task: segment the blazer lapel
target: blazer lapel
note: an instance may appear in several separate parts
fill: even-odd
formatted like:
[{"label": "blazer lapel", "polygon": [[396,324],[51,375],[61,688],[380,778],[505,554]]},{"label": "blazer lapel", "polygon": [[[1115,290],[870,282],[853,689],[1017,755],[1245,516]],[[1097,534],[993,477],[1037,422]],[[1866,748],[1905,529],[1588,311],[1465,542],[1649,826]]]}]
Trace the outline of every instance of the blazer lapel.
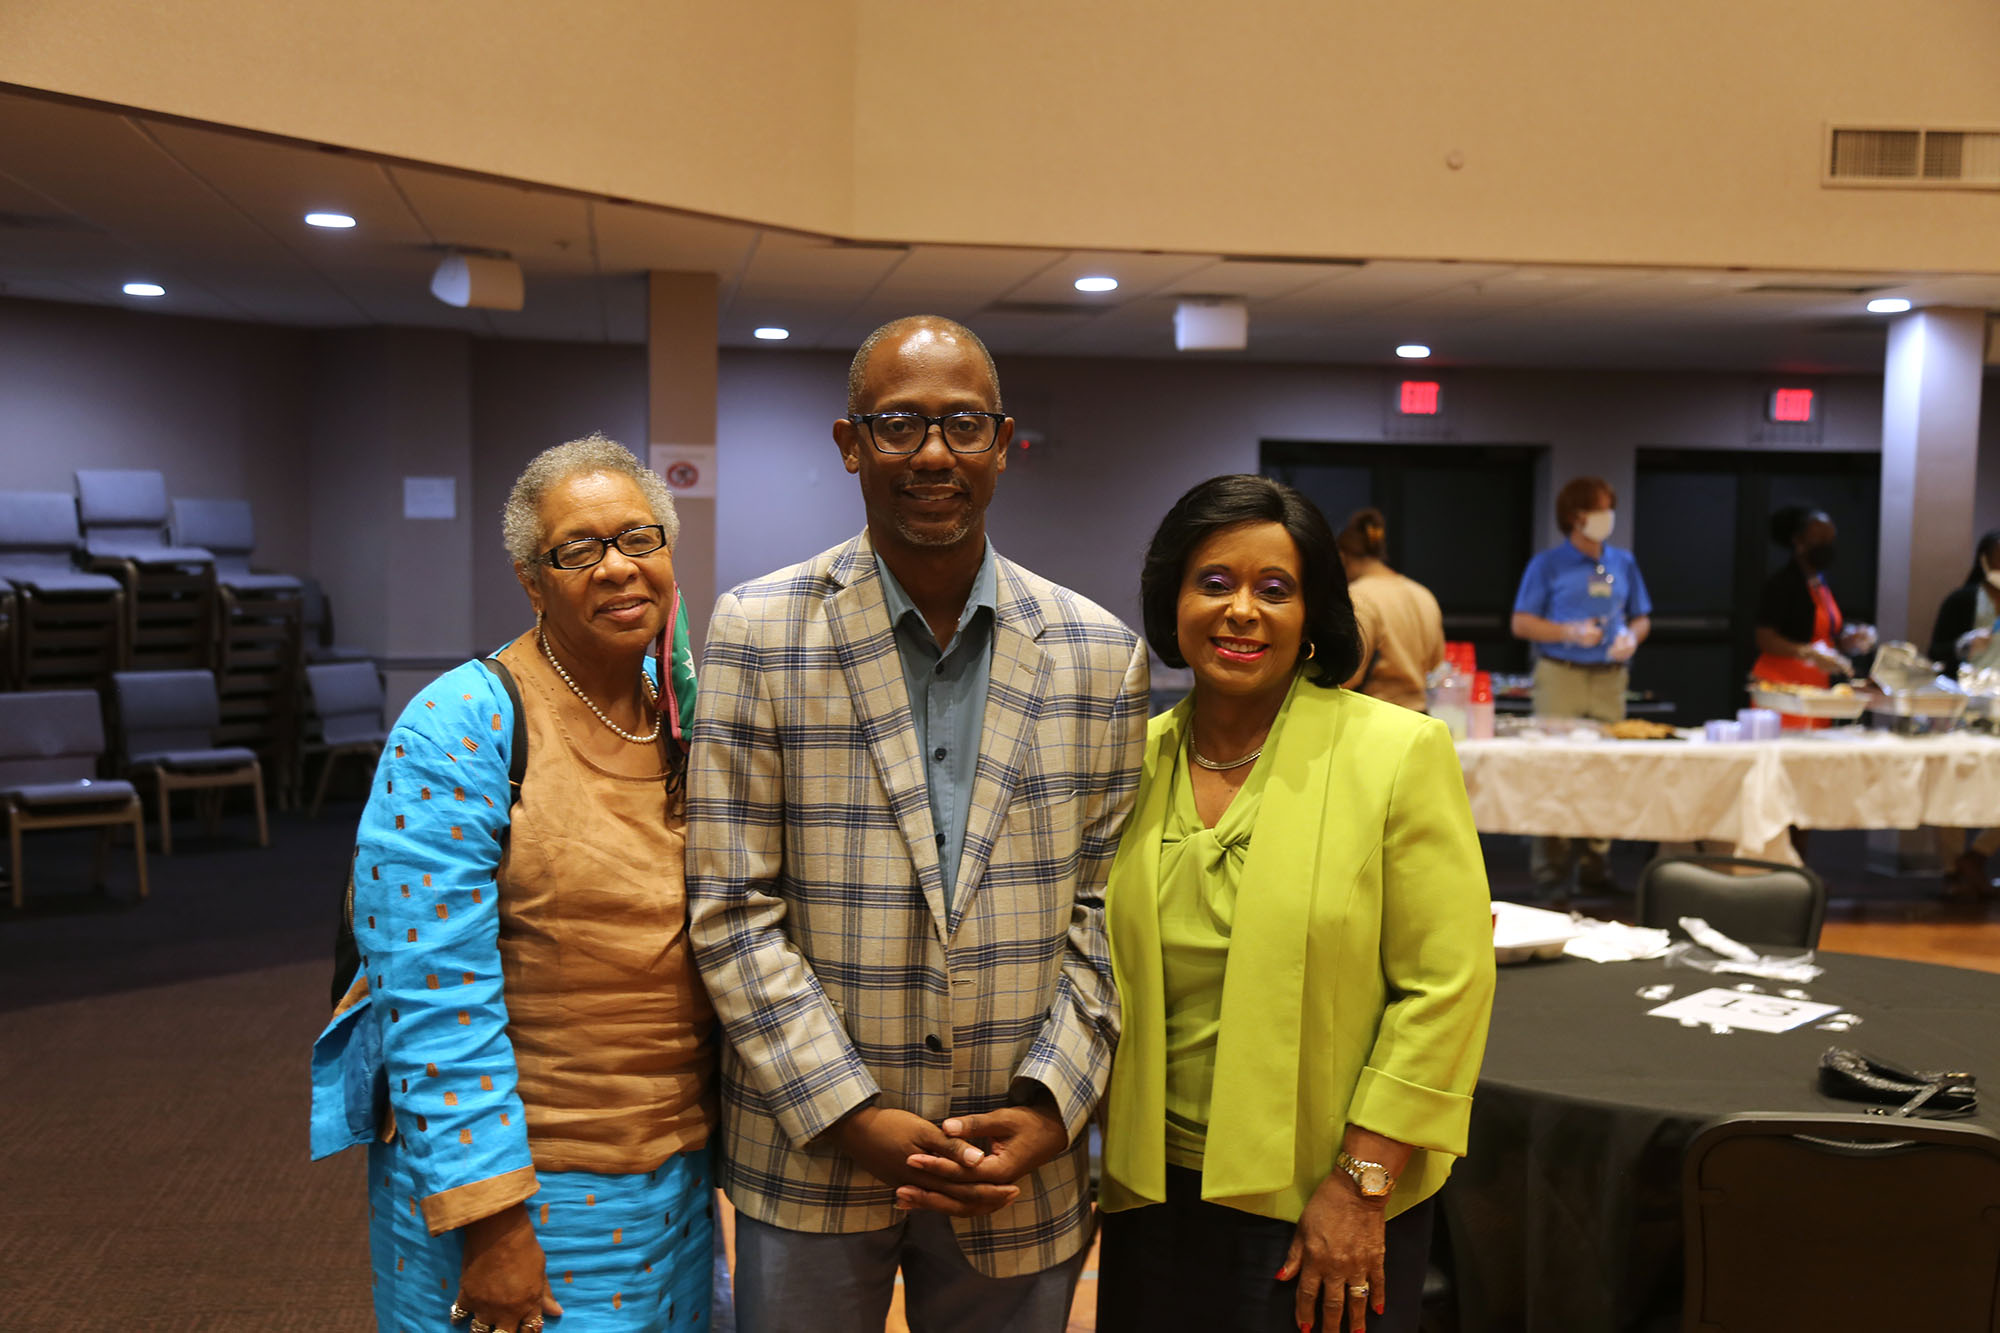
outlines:
[{"label": "blazer lapel", "polygon": [[1039,604],[1015,574],[1011,562],[996,557],[997,588],[990,681],[982,721],[978,757],[968,813],[963,853],[954,883],[953,902],[944,937],[948,942],[978,889],[1030,753],[1051,669],[1048,654],[1038,641],[1044,626]]},{"label": "blazer lapel", "polygon": [[865,532],[835,559],[829,573],[839,586],[827,601],[827,619],[832,640],[843,671],[856,720],[884,785],[941,938],[948,938],[943,888],[924,766],[918,747],[913,716],[872,549]]},{"label": "blazer lapel", "polygon": [[1107,1191],[1122,1183],[1143,1203],[1166,1200],[1164,1141],[1166,1042],[1164,978],[1158,919],[1161,848],[1177,757],[1192,706],[1185,698],[1149,735],[1137,798],[1112,864],[1106,888],[1106,922],[1116,984],[1123,1001],[1124,1020],[1118,1058],[1114,1060],[1106,1101],[1124,1109],[1113,1119],[1116,1125],[1137,1127],[1130,1132],[1107,1133],[1104,1144]]}]

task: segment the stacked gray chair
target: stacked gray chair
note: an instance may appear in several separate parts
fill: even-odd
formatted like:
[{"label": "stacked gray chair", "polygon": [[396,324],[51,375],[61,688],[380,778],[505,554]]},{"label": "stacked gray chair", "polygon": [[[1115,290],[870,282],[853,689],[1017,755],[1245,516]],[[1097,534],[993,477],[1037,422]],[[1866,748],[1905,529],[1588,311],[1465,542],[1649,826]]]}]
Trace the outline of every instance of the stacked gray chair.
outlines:
[{"label": "stacked gray chair", "polygon": [[13,585],[0,578],[0,690],[13,690],[19,687],[19,661],[16,631],[18,617],[17,602]]},{"label": "stacked gray chair", "polygon": [[356,755],[372,762],[387,739],[387,728],[383,720],[384,692],[380,675],[373,662],[340,662],[308,665],[306,673],[320,729],[319,740],[307,748],[325,755],[308,816],[318,818],[336,760],[343,755]]},{"label": "stacked gray chair", "polygon": [[174,547],[212,552],[218,604],[207,661],[216,672],[222,703],[222,724],[217,741],[256,749],[277,778],[281,798],[289,798],[296,786],[299,753],[302,613],[302,580],[289,574],[256,571],[250,563],[256,537],[252,507],[246,500],[172,499],[168,535]]},{"label": "stacked gray chair", "polygon": [[22,833],[37,829],[97,826],[101,829],[94,866],[94,883],[104,885],[104,845],[112,828],[127,824],[133,829],[139,897],[148,895],[143,818],[138,794],[129,782],[94,777],[104,745],[99,696],[90,690],[0,694],[0,815],[8,825],[13,907],[18,910],[24,905],[27,877],[22,844]]},{"label": "stacked gray chair", "polygon": [[125,664],[126,622],[123,589],[114,578],[80,569],[76,562],[82,543],[75,497],[62,492],[0,491],[0,576],[14,588],[16,614],[14,676],[21,687],[97,686]]},{"label": "stacked gray chair", "polygon": [[168,535],[169,510],[163,474],[150,470],[78,470],[75,476],[87,567],[117,579],[125,591],[129,666],[141,669],[207,666],[210,662],[216,599],[214,557],[206,548],[173,546]]},{"label": "stacked gray chair", "polygon": [[157,793],[162,855],[171,855],[171,795],[179,790],[203,791],[207,826],[212,832],[218,825],[221,789],[248,785],[253,797],[260,846],[268,846],[268,829],[261,767],[257,755],[247,748],[216,745],[221,708],[213,675],[205,669],[116,673],[113,678],[119,737],[126,771],[134,777],[149,777]]}]

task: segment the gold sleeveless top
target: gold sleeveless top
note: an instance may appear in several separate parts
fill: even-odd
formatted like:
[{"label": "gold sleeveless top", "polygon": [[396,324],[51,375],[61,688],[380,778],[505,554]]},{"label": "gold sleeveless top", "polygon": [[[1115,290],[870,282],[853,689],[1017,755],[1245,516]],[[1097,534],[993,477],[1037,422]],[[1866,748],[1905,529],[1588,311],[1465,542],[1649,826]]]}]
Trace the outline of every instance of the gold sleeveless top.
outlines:
[{"label": "gold sleeveless top", "polygon": [[573,698],[529,633],[500,653],[521,689],[529,759],[498,876],[504,993],[533,1160],[537,1169],[630,1173],[652,1171],[675,1153],[705,1145],[714,1116],[714,1016],[690,955],[684,878],[685,816],[670,807],[663,772],[639,778],[613,773],[592,762],[571,737],[559,705]]}]

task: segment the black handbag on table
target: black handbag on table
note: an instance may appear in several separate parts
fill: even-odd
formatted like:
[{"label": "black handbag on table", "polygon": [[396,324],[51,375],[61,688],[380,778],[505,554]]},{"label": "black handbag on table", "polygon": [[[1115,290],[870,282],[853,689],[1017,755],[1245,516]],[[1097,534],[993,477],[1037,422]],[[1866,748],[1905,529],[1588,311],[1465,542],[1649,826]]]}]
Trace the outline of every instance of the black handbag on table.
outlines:
[{"label": "black handbag on table", "polygon": [[1909,1070],[1848,1048],[1831,1047],[1822,1055],[1818,1070],[1818,1089],[1828,1096],[1896,1109],[1882,1113],[1908,1116],[1955,1117],[1976,1113],[1976,1077],[1966,1072]]}]

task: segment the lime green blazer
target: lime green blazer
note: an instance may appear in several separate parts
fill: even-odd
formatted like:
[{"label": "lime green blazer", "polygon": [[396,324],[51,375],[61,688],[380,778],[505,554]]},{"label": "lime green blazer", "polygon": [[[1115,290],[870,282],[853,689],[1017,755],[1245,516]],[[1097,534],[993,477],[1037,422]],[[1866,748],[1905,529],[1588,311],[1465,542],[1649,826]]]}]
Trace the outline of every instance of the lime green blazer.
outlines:
[{"label": "lime green blazer", "polygon": [[[1292,1221],[1331,1170],[1348,1122],[1416,1147],[1388,1205],[1391,1216],[1434,1194],[1465,1147],[1471,1098],[1483,1054],[1495,980],[1489,891],[1460,767],[1446,727],[1437,720],[1363,695],[1295,680],[1280,720],[1239,896],[1225,976],[1203,1176],[1203,1198],[1251,1213]],[[1107,1098],[1103,1203],[1112,1212],[1164,1200],[1165,1031],[1157,900],[1161,838],[1168,820],[1172,772],[1192,714],[1186,700],[1150,723],[1140,790],[1110,874],[1105,911],[1124,1022]]]}]

